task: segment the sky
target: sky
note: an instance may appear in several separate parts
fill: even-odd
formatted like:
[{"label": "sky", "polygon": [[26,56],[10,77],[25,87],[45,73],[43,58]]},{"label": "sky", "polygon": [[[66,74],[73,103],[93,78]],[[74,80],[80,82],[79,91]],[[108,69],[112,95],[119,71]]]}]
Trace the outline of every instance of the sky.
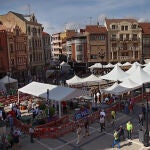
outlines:
[{"label": "sky", "polygon": [[87,25],[92,24],[97,24],[97,22],[101,22],[99,23],[103,25],[104,19],[106,17],[111,19],[126,18],[134,18],[141,22],[145,21],[146,22],[150,22],[150,0],[0,0],[0,15],[6,14],[10,11],[11,11],[23,14],[29,14],[34,13],[36,18],[38,22],[42,24],[44,28],[44,31],[50,34],[61,32],[63,32],[65,28],[66,29],[75,29],[84,28],[86,24]]}]

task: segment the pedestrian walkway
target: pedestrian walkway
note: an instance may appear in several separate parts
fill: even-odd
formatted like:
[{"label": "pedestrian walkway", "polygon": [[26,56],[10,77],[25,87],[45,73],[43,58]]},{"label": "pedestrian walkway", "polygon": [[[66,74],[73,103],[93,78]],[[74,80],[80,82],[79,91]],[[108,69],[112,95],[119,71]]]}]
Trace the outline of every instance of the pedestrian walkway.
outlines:
[{"label": "pedestrian walkway", "polygon": [[[90,125],[90,136],[84,137],[82,137],[81,141],[77,146],[76,141],[77,136],[75,132],[72,132],[62,137],[55,139],[35,139],[35,141],[32,145],[29,138],[27,135],[23,135],[21,145],[19,149],[22,150],[30,149],[43,150],[113,150],[112,146],[113,138],[113,133],[114,129],[109,125],[111,123],[107,122],[106,131],[104,132],[98,132],[100,131],[99,120],[97,120],[94,124]],[[126,114],[122,112],[117,113],[117,115],[115,123],[116,127],[120,125],[122,125],[125,127],[127,121],[132,121],[134,127],[133,136],[133,140],[129,140],[127,139],[123,141],[122,140],[120,144],[121,146],[121,150],[150,150],[150,147],[147,148],[143,146],[143,143],[139,142],[139,133],[138,114],[140,104],[137,104],[135,108],[135,113],[133,114]],[[127,135],[125,130],[125,137]],[[114,150],[117,149],[115,146]],[[145,121],[144,124],[145,126]],[[84,133],[84,128],[83,131]]]}]

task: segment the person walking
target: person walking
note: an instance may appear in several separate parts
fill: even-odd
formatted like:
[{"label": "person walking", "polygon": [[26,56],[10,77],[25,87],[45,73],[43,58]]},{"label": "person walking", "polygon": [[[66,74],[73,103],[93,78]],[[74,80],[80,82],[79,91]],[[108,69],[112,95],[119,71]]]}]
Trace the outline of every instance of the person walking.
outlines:
[{"label": "person walking", "polygon": [[142,125],[143,127],[143,114],[144,113],[140,112],[138,117],[139,121],[139,125]]},{"label": "person walking", "polygon": [[127,132],[128,136],[128,139],[132,139],[133,126],[131,122],[132,121],[128,121],[126,125]]},{"label": "person walking", "polygon": [[83,136],[89,136],[89,122],[88,117],[85,121],[84,125],[85,129],[85,135]]},{"label": "person walking", "polygon": [[113,149],[115,145],[118,145],[118,149],[120,149],[120,142],[118,132],[116,129],[114,132],[114,136],[113,134],[114,138],[114,140],[112,146]]},{"label": "person walking", "polygon": [[142,108],[143,118],[145,121],[146,113],[146,108],[144,104],[142,104]]},{"label": "person walking", "polygon": [[82,130],[80,125],[77,126],[77,132],[76,130],[77,136],[77,140],[76,144],[79,144],[81,138]]},{"label": "person walking", "polygon": [[30,138],[30,142],[33,143],[34,143],[33,137],[34,135],[34,128],[31,126],[29,129]]},{"label": "person walking", "polygon": [[124,129],[122,125],[121,124],[118,130],[117,129],[118,133],[119,139],[120,141],[122,136],[123,140],[125,139],[124,133]]},{"label": "person walking", "polygon": [[105,118],[102,114],[100,117],[100,121],[99,119],[100,123],[100,128],[102,129],[100,129],[102,133],[103,129],[105,130]]}]

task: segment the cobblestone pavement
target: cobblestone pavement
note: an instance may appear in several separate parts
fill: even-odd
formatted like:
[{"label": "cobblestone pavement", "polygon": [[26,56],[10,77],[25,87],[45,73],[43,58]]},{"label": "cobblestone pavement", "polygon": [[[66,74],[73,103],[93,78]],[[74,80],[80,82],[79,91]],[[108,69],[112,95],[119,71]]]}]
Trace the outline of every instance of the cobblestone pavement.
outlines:
[{"label": "cobblestone pavement", "polygon": [[[114,131],[113,127],[111,127],[109,122],[107,122],[106,131],[101,133],[100,131],[99,133],[99,126],[98,119],[94,124],[90,125],[90,136],[81,138],[81,141],[77,146],[76,141],[76,133],[73,132],[66,135],[62,137],[55,139],[35,139],[35,140],[34,144],[30,143],[29,138],[27,135],[22,135],[21,142],[19,146],[19,150],[28,150],[32,149],[39,150],[112,150],[111,146],[113,141],[113,131]],[[150,147],[147,147],[147,148],[143,146],[143,143],[139,142],[139,129],[141,128],[138,123],[138,114],[140,107],[141,104],[137,104],[135,108],[135,113],[133,114],[126,114],[122,112],[117,113],[117,118],[115,122],[116,127],[120,125],[126,126],[125,125],[128,120],[132,121],[134,128],[133,137],[132,141],[127,139],[121,142],[121,150],[150,150]],[[144,121],[144,125],[145,127],[145,123]],[[114,150],[116,149],[118,148],[114,148]]]}]

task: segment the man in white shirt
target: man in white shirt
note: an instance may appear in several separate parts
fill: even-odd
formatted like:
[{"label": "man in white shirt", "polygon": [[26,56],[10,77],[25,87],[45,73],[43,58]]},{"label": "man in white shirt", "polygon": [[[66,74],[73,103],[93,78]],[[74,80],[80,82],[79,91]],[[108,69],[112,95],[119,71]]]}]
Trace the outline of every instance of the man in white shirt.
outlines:
[{"label": "man in white shirt", "polygon": [[100,116],[104,116],[104,118],[106,114],[105,113],[103,108],[100,113]]}]

